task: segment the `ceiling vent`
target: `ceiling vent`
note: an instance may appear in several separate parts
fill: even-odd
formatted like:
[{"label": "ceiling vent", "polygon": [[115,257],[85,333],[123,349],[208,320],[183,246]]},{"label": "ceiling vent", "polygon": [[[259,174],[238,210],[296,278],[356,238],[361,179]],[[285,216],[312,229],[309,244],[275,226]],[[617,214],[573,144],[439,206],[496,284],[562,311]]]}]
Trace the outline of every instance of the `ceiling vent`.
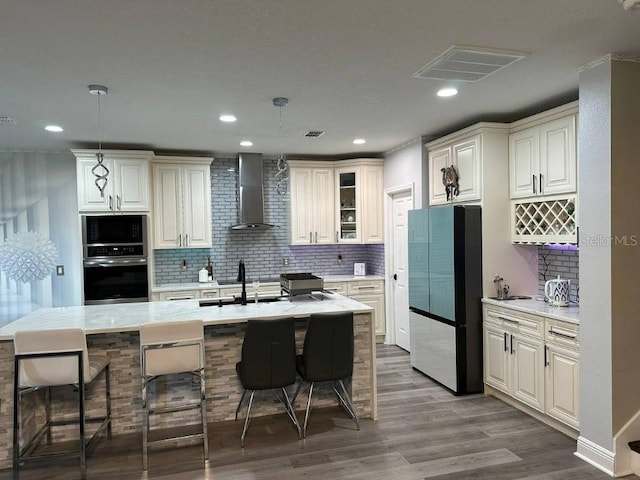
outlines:
[{"label": "ceiling vent", "polygon": [[315,138],[317,138],[321,136],[325,133],[324,131],[316,130],[309,130],[303,134],[304,137]]},{"label": "ceiling vent", "polygon": [[7,115],[0,115],[0,126],[17,125],[17,124],[13,118]]},{"label": "ceiling vent", "polygon": [[412,75],[414,78],[448,80],[471,82],[476,82],[527,56],[526,52],[507,50],[494,50],[486,48],[454,45]]},{"label": "ceiling vent", "polygon": [[640,9],[640,0],[618,0],[625,10]]}]

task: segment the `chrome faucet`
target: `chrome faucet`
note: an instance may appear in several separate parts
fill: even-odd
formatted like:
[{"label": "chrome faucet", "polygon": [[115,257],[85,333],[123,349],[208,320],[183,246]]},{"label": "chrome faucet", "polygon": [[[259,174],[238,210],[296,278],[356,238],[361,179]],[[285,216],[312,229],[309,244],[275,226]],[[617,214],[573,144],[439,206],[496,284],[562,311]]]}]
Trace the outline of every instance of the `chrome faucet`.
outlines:
[{"label": "chrome faucet", "polygon": [[238,272],[237,281],[242,282],[241,305],[247,305],[246,286],[246,280],[245,265],[243,260],[240,260],[239,265]]}]

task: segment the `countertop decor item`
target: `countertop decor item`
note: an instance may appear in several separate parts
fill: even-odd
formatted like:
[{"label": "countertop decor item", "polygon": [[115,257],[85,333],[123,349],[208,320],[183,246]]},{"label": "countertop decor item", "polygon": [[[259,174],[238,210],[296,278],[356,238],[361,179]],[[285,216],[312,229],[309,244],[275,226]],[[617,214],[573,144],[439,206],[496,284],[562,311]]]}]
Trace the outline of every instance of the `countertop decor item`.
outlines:
[{"label": "countertop decor item", "polygon": [[357,276],[362,276],[366,275],[366,263],[354,263],[354,275]]},{"label": "countertop decor item", "polygon": [[57,250],[54,244],[39,232],[21,232],[9,237],[0,247],[0,269],[12,280],[23,283],[42,280],[51,274],[56,265]]},{"label": "countertop decor item", "polygon": [[96,165],[91,170],[92,173],[96,178],[94,183],[100,192],[101,197],[104,197],[104,191],[108,181],[109,169],[103,164],[104,156],[101,150],[102,137],[101,126],[101,120],[100,97],[108,93],[107,87],[99,85],[89,85],[89,90],[90,94],[97,96],[97,108],[98,130],[98,151],[96,154]]}]

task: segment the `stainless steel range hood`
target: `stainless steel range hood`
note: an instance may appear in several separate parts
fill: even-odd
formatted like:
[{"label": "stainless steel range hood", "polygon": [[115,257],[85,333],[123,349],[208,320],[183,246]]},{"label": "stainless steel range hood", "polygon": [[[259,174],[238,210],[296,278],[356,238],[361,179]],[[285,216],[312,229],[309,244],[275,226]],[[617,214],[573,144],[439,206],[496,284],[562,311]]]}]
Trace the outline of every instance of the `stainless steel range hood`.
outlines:
[{"label": "stainless steel range hood", "polygon": [[262,165],[262,154],[256,153],[239,153],[238,159],[238,224],[231,226],[231,230],[263,230],[272,228],[274,226],[264,222],[263,180]]}]

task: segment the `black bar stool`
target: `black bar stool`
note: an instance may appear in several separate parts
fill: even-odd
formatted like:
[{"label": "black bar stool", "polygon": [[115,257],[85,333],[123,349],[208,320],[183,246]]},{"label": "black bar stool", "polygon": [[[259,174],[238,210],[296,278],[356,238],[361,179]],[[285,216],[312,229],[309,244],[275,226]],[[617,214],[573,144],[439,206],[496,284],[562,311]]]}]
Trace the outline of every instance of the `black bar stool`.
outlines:
[{"label": "black bar stool", "polygon": [[[354,349],[353,314],[349,312],[332,314],[315,314],[310,317],[304,341],[303,354],[296,357],[297,371],[304,381],[310,383],[302,435],[306,437],[306,431],[311,408],[314,385],[318,382],[333,382],[333,388],[341,405],[355,422],[358,430],[360,429],[359,422],[348,393],[343,381],[352,376]],[[294,397],[294,403],[302,387],[300,382]]]},{"label": "black bar stool", "polygon": [[[80,329],[60,329],[56,330],[22,331],[14,333],[14,393],[13,416],[13,464],[14,478],[18,479],[20,463],[31,460],[42,460],[52,455],[58,458],[75,457],[79,458],[82,478],[86,478],[86,452],[94,446],[97,436],[107,428],[108,438],[111,438],[111,411],[109,361],[107,357],[89,357],[84,332]],[[32,438],[27,441],[20,448],[20,410],[22,395],[45,388],[45,423]],[[48,445],[52,442],[51,427],[73,424],[79,425],[79,451],[42,455],[33,454],[45,435]],[[76,385],[78,394],[78,417],[70,419],[52,420],[51,415],[51,386]],[[85,417],[85,387],[104,371],[106,401],[105,408],[105,415],[101,417]],[[94,434],[87,440],[85,435],[86,423],[100,423]]]},{"label": "black bar stool", "polygon": [[236,421],[248,391],[250,393],[247,413],[241,437],[241,446],[245,446],[245,438],[249,424],[251,412],[255,391],[271,389],[277,394],[277,390],[281,391],[283,398],[278,397],[282,402],[287,413],[297,430],[299,440],[301,436],[301,430],[285,388],[295,383],[296,373],[295,326],[293,317],[273,320],[249,320],[245,334],[242,347],[241,361],[236,364],[236,370],[244,390],[235,414]]}]

